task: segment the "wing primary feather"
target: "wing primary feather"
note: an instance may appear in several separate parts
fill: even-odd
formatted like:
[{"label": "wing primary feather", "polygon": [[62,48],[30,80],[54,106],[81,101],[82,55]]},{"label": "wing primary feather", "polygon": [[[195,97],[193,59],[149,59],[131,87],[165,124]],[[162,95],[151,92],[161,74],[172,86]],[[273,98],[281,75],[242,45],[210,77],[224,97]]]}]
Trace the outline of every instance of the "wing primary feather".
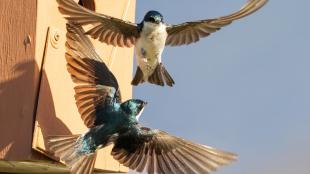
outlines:
[{"label": "wing primary feather", "polygon": [[154,149],[151,147],[150,146],[149,152],[147,156],[148,157],[148,161],[147,168],[148,174],[154,174],[155,170],[155,164],[156,162],[154,158]]},{"label": "wing primary feather", "polygon": [[250,0],[237,11],[229,15],[224,16],[212,19],[200,20],[182,23],[182,24],[168,26],[167,29],[168,36],[166,40],[166,45],[175,46],[194,43],[200,40],[200,38],[206,37],[213,33],[217,31],[221,28],[230,24],[235,20],[237,20],[247,16],[255,12],[264,6],[269,0]]},{"label": "wing primary feather", "polygon": [[132,168],[130,168],[135,170],[139,165],[139,164],[143,157],[144,153],[144,145],[142,148],[140,147],[137,155],[138,157],[136,161],[132,164]]},{"label": "wing primary feather", "polygon": [[194,159],[190,159],[190,156],[186,156],[179,150],[181,149],[176,149],[173,153],[179,160],[184,168],[185,168],[188,173],[199,173],[199,171],[196,171],[198,166],[197,165],[196,163],[192,161]]},{"label": "wing primary feather", "polygon": [[138,165],[136,169],[136,171],[141,172],[143,172],[144,169],[146,164],[147,160],[148,147],[147,146],[149,145],[144,145],[144,147],[141,160]]},{"label": "wing primary feather", "polygon": [[195,155],[192,151],[188,151],[186,148],[182,148],[181,150],[180,148],[180,153],[184,154],[185,156],[190,158],[190,160],[188,162],[190,165],[195,167],[195,170],[197,170],[202,173],[204,172],[209,173],[212,171],[214,171],[218,168],[211,165],[209,160],[206,160],[200,157],[199,154],[197,154]]},{"label": "wing primary feather", "polygon": [[[122,39],[126,39],[132,37],[139,37],[139,33],[138,29],[137,24],[119,19],[109,16],[102,14],[97,13],[80,6],[72,0],[57,0],[59,7],[60,12],[66,15],[66,19],[74,22],[80,25],[92,24],[94,26],[85,33],[90,35],[94,38],[96,38],[104,32],[108,30],[115,31],[119,35],[125,36]],[[112,40],[106,39],[98,39],[102,42],[104,42],[107,44],[111,44],[122,47],[125,46],[131,46],[133,45],[118,44],[122,42],[113,42],[113,38]],[[122,41],[125,43],[125,40]]]},{"label": "wing primary feather", "polygon": [[215,171],[219,166],[219,164],[217,162],[202,154],[203,152],[198,153],[190,149],[186,148],[184,148],[183,151],[188,154],[191,154],[193,157],[194,158],[199,161],[199,163],[203,166],[207,166],[207,169],[204,170],[209,170],[209,169],[211,170],[207,172]]},{"label": "wing primary feather", "polygon": [[173,153],[175,152],[171,152],[167,154],[169,159],[171,160],[169,161],[172,167],[173,165],[177,171],[178,170],[179,173],[186,174],[191,172],[191,170],[189,170],[185,165],[184,167],[184,163]]}]

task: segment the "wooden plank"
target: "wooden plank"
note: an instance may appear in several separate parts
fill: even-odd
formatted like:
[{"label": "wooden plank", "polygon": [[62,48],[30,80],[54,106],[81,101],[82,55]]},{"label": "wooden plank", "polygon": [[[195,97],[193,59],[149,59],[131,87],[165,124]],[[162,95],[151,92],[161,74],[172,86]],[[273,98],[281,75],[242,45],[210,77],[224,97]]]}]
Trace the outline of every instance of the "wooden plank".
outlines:
[{"label": "wooden plank", "polygon": [[[47,39],[47,48],[45,52],[44,64],[37,112],[35,132],[33,142],[33,148],[40,152],[52,157],[46,150],[45,146],[46,142],[45,137],[49,135],[55,135],[78,134],[84,133],[87,129],[81,120],[75,104],[73,87],[75,86],[70,77],[66,67],[66,62],[64,56],[65,50],[64,46],[66,38],[65,21],[62,15],[58,12],[57,5],[55,1],[38,0],[38,10],[37,41],[42,44],[37,44],[36,51],[36,57],[43,57],[44,48],[44,44]],[[132,79],[133,53],[133,48],[115,48],[104,44],[97,41],[93,41],[96,49],[103,59],[113,72],[118,79],[123,99],[126,100],[132,97],[132,87],[130,83]],[[97,11],[120,18],[133,21],[135,12],[135,0],[120,0],[116,4],[114,0],[106,0],[104,1],[96,1],[96,7]],[[95,167],[106,171],[127,172],[127,168],[121,165],[110,156],[111,146],[110,146],[99,151],[96,161]],[[57,31],[59,37],[56,48],[52,46],[54,35]],[[50,27],[50,37],[46,39],[46,32],[48,27]],[[43,16],[53,16],[47,21]]]},{"label": "wooden plank", "polygon": [[38,83],[38,77],[40,68],[35,59],[35,44],[36,22],[36,0],[24,0],[20,1],[12,0],[1,0],[0,3],[0,73],[0,135],[1,139],[0,144],[0,159],[12,159],[16,160],[21,159],[31,159],[33,156],[31,149],[31,143],[33,131],[34,112]]},{"label": "wooden plank", "polygon": [[[33,174],[68,174],[70,173],[68,168],[62,164],[57,162],[51,161],[34,160],[30,161],[14,161],[0,160],[0,168],[2,172],[12,173]],[[114,171],[102,170],[96,170],[95,172],[96,174],[103,173],[114,173]]]},{"label": "wooden plank", "polygon": [[[0,5],[0,83],[0,159],[13,160],[48,159],[41,155],[31,150],[31,144],[33,129],[35,109],[38,95],[39,75],[40,74],[48,27],[52,26],[61,33],[65,32],[65,21],[62,15],[58,11],[56,1],[36,0],[25,0],[21,1],[11,0],[1,0]],[[41,114],[53,116],[42,119],[47,126],[42,129],[36,129],[36,135],[33,142],[38,151],[44,152],[44,139],[43,137],[45,129],[50,131],[54,129],[53,133],[73,133],[81,127],[82,123],[79,118],[74,102],[69,100],[61,100],[64,94],[73,98],[72,83],[67,73],[63,68],[65,63],[57,60],[64,60],[64,51],[60,52],[62,45],[55,55],[51,56],[54,60],[54,70],[51,71],[52,77],[48,76],[46,71],[42,72],[43,86],[40,91],[41,109]],[[132,92],[132,87],[130,83],[132,77],[133,49],[119,49],[94,41],[105,61],[118,78],[122,92],[124,100],[131,98]],[[119,0],[117,4],[112,0],[96,1],[98,11],[120,18],[133,21],[135,12],[135,0]],[[97,168],[106,169],[103,171],[119,171],[126,172],[129,170],[118,163],[109,155],[111,146],[99,152],[101,157],[96,164]],[[31,167],[36,166],[28,173],[33,173],[40,170],[39,161],[31,161],[32,164],[22,161],[0,161],[0,172],[9,172],[6,164],[13,164],[9,170],[24,173]],[[62,81],[63,77],[68,85],[68,90],[64,90]],[[53,124],[48,125],[49,121],[55,119],[57,127],[53,127]],[[53,79],[57,75],[61,78],[52,83]],[[65,108],[65,112],[61,112],[61,108]],[[83,124],[83,130],[87,128]],[[64,43],[63,39],[59,43]],[[63,114],[67,112],[69,116]],[[40,112],[40,108],[36,111]],[[67,124],[70,125],[68,129]],[[64,118],[64,120],[58,118]]]},{"label": "wooden plank", "polygon": [[37,173],[39,174],[48,173],[68,174],[69,173],[69,169],[68,169],[63,165],[55,162],[47,161],[12,161],[0,160],[0,168],[2,172],[15,173],[24,173],[22,174],[29,173],[29,174],[32,173],[32,174]]}]

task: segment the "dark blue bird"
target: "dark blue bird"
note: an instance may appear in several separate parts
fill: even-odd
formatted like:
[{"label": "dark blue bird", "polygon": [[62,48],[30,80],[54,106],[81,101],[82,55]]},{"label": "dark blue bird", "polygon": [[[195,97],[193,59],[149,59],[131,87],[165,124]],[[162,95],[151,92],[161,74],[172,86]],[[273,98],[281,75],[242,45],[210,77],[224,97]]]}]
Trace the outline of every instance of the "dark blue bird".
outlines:
[{"label": "dark blue bird", "polygon": [[84,34],[82,27],[72,24],[67,24],[67,50],[66,54],[67,68],[73,80],[78,85],[74,88],[76,103],[81,117],[89,130],[82,135],[52,136],[48,137],[48,149],[63,161],[70,168],[72,173],[81,174],[92,173],[93,171],[97,150],[112,143],[114,144],[111,155],[122,164],[136,171],[141,172],[145,170],[149,173],[158,173],[162,174],[167,173],[188,174],[197,173],[206,174],[236,159],[234,154],[218,150],[204,145],[196,144],[186,140],[170,135],[163,131],[144,127],[139,123],[137,118],[142,112],[147,102],[137,99],[131,99],[122,103],[118,84],[115,77],[98,55],[89,39]]}]

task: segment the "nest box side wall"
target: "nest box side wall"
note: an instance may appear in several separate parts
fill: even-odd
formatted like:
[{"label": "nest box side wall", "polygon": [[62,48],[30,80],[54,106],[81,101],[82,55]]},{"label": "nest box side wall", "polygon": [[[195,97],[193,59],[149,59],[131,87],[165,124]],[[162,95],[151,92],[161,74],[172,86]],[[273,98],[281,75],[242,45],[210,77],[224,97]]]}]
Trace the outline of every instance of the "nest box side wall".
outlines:
[{"label": "nest box side wall", "polygon": [[23,160],[32,158],[33,155],[31,151],[35,105],[38,89],[40,65],[37,64],[35,60],[35,47],[37,4],[36,0],[24,0],[20,1],[12,0],[1,0],[0,5],[0,87],[0,159],[15,160]]}]

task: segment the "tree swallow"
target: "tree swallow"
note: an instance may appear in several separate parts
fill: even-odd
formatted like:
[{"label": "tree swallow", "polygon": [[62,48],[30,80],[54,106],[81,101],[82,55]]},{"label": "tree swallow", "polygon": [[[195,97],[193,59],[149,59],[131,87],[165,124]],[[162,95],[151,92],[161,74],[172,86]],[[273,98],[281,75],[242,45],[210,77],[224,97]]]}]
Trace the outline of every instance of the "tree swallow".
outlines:
[{"label": "tree swallow", "polygon": [[229,15],[212,19],[200,20],[182,23],[177,25],[168,25],[164,23],[163,17],[158,11],[150,11],[146,13],[142,22],[137,24],[119,19],[106,15],[94,12],[80,6],[72,0],[57,0],[59,7],[61,13],[67,15],[66,19],[73,21],[76,23],[82,25],[91,24],[94,26],[85,33],[92,36],[93,38],[110,45],[122,47],[130,47],[135,46],[136,57],[138,65],[134,79],[132,81],[132,85],[137,85],[146,81],[153,84],[164,86],[165,82],[169,86],[173,86],[174,81],[162,64],[161,56],[164,49],[165,45],[175,46],[186,45],[199,41],[199,39],[205,37],[236,20],[252,14],[266,4],[268,0],[248,0],[246,4],[238,11]]},{"label": "tree swallow", "polygon": [[206,174],[217,169],[221,166],[228,164],[236,159],[236,155],[209,147],[204,145],[196,144],[178,137],[169,134],[161,130],[144,127],[139,123],[137,118],[142,112],[147,102],[137,99],[131,99],[122,103],[118,83],[115,77],[98,55],[89,39],[85,36],[82,27],[69,23],[67,26],[67,40],[66,44],[67,50],[66,54],[67,68],[73,80],[77,85],[75,88],[75,97],[77,106],[85,125],[90,129],[82,135],[52,136],[48,137],[47,148],[63,161],[66,165],[70,167],[71,173],[80,174],[89,174],[93,172],[96,155],[97,150],[112,143],[114,144],[111,155],[123,165],[139,172],[156,173],[161,174],[176,173],[184,174],[197,173]]}]

